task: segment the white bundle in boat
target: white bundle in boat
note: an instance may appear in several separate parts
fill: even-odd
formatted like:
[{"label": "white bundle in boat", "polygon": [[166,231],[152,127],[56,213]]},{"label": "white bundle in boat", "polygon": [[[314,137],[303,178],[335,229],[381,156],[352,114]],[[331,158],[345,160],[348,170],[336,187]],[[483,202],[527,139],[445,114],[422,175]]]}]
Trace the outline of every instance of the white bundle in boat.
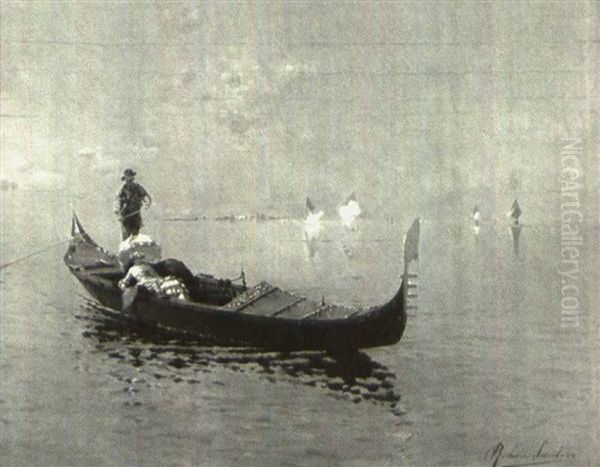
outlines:
[{"label": "white bundle in boat", "polygon": [[132,259],[134,254],[143,256],[145,261],[151,263],[156,262],[161,260],[161,247],[149,236],[142,234],[132,235],[120,244],[118,252],[118,259],[122,266],[128,264]]}]

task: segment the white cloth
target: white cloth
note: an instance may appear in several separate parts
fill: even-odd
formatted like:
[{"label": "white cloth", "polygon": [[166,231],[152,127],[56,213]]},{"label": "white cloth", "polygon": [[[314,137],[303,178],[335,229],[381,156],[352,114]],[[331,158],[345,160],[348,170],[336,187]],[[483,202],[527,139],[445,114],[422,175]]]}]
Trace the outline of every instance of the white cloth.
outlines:
[{"label": "white cloth", "polygon": [[119,285],[123,290],[134,285],[142,287],[158,296],[164,296],[170,298],[176,298],[182,300],[189,300],[188,291],[181,281],[174,276],[160,277],[156,271],[149,264],[139,264],[131,267],[124,278],[120,281]]},{"label": "white cloth", "polygon": [[139,264],[131,267],[123,280],[125,284],[126,284],[133,280],[137,283],[143,285],[150,282],[154,281],[160,278],[158,274],[150,265],[146,264]]},{"label": "white cloth", "polygon": [[161,260],[161,247],[149,236],[142,234],[133,235],[122,242],[119,247],[118,254],[119,262],[123,265],[127,264],[132,259],[134,254],[143,257],[146,262],[153,263]]}]

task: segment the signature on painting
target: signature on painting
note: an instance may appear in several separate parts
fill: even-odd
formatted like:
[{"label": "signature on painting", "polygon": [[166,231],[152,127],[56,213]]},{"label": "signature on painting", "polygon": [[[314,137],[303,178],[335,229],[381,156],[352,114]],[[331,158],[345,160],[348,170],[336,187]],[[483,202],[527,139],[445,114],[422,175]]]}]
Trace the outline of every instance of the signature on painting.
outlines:
[{"label": "signature on painting", "polygon": [[547,439],[532,447],[521,446],[517,443],[509,449],[503,441],[499,441],[486,451],[483,460],[490,461],[492,467],[521,467],[541,465],[571,461],[577,457],[573,448],[562,446],[553,447]]}]

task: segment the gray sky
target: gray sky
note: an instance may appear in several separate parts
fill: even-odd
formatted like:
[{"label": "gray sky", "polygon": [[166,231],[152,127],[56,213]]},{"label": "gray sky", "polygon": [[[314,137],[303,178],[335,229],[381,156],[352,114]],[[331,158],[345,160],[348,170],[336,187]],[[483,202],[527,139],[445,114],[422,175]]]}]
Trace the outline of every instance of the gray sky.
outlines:
[{"label": "gray sky", "polygon": [[[470,210],[474,203],[503,206],[517,196],[530,199],[530,204],[560,189],[561,136],[583,137],[589,150],[582,162],[589,174],[597,165],[598,70],[598,2],[519,2],[487,3],[465,2],[309,3],[295,2],[233,3],[18,3],[2,2],[1,35],[2,176],[35,187],[63,187],[69,195],[101,202],[117,189],[121,171],[130,165],[140,173],[140,180],[172,211],[217,212],[224,208],[297,213],[308,194],[318,205],[332,209],[354,190],[368,213],[387,215],[405,209],[435,209],[446,202]],[[597,186],[597,175],[587,177],[587,190]]]}]

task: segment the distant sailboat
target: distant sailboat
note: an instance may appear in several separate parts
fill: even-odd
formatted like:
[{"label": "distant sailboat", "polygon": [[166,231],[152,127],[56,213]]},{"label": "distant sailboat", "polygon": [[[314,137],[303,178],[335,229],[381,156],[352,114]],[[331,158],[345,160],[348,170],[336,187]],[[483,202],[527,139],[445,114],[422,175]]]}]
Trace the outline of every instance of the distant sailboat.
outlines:
[{"label": "distant sailboat", "polygon": [[472,213],[472,217],[474,222],[474,225],[479,226],[480,218],[481,218],[481,214],[478,207],[476,206],[475,206]]},{"label": "distant sailboat", "polygon": [[342,205],[338,208],[338,212],[341,221],[344,226],[348,228],[352,228],[356,218],[360,215],[362,211],[359,205],[354,192],[352,192],[346,199]]},{"label": "distant sailboat", "polygon": [[475,206],[472,213],[473,225],[473,231],[475,235],[479,235],[480,229],[480,222],[481,214],[478,207],[476,206]]},{"label": "distant sailboat", "polygon": [[508,216],[512,218],[514,224],[517,225],[519,224],[519,218],[522,214],[522,210],[519,204],[517,199],[515,199],[508,214]]},{"label": "distant sailboat", "polygon": [[352,201],[357,202],[355,192],[352,192],[345,200],[342,204],[343,205],[347,205]]},{"label": "distant sailboat", "polygon": [[315,212],[316,210],[316,209],[313,203],[308,196],[306,199],[306,206],[309,213],[310,214]]}]

